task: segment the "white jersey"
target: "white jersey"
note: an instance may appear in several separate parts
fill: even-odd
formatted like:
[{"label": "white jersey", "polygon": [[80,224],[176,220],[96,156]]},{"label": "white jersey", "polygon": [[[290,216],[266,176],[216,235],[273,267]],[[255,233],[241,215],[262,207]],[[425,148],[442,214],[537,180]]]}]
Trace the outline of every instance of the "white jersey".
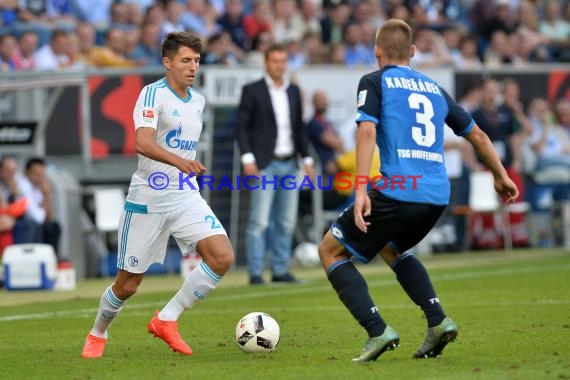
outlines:
[{"label": "white jersey", "polygon": [[[164,77],[158,81],[144,87],[141,92],[134,108],[133,115],[135,129],[146,127],[154,128],[156,132],[156,142],[163,148],[187,160],[194,160],[196,156],[196,151],[202,128],[202,115],[205,104],[205,97],[189,87],[187,98],[182,100],[171,88]],[[191,198],[189,193],[199,193],[198,186],[195,176],[191,178],[181,172],[175,167],[138,154],[138,168],[132,177],[127,197],[126,209],[137,213],[160,213],[174,210]]]}]

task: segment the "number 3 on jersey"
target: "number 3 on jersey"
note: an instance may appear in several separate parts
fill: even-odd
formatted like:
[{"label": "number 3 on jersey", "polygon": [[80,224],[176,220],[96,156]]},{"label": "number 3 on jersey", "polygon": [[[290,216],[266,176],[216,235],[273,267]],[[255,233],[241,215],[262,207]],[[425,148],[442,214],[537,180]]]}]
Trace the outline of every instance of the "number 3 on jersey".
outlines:
[{"label": "number 3 on jersey", "polygon": [[412,110],[420,110],[415,113],[416,117],[416,122],[424,127],[414,126],[412,128],[412,139],[419,145],[425,147],[430,147],[435,143],[436,135],[436,129],[431,120],[434,115],[434,111],[432,103],[425,95],[417,93],[413,93],[409,95],[408,100],[409,105]]}]

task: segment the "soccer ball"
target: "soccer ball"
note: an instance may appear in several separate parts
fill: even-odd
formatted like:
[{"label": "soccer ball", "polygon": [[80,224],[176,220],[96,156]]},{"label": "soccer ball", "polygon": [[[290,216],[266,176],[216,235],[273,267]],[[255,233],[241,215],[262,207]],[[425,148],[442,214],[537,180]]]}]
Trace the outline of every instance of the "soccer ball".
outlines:
[{"label": "soccer ball", "polygon": [[293,254],[294,257],[301,267],[315,267],[320,264],[320,260],[318,251],[318,247],[316,244],[308,242],[303,242],[295,247]]},{"label": "soccer ball", "polygon": [[241,318],[237,324],[235,332],[236,341],[240,348],[245,352],[271,352],[275,350],[279,342],[280,336],[280,328],[277,322],[268,314],[261,312],[252,312]]}]

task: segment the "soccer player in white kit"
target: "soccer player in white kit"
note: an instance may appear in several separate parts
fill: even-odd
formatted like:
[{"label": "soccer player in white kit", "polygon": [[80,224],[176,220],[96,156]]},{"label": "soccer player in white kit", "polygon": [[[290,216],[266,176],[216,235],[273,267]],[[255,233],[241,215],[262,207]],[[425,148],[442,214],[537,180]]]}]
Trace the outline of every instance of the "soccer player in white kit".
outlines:
[{"label": "soccer player in white kit", "polygon": [[181,288],[161,311],[157,311],[148,324],[148,332],[166,342],[174,351],[186,355],[191,355],[192,351],[178,333],[177,321],[183,312],[208,295],[220,281],[234,260],[234,252],[224,229],[199,192],[195,175],[202,173],[207,169],[196,159],[196,150],[202,127],[202,116],[205,103],[204,97],[192,88],[199,66],[202,46],[199,38],[188,32],[174,32],[166,35],[162,45],[163,64],[166,70],[165,77],[143,88],[134,108],[133,116],[136,133],[136,147],[139,159],[137,171],[133,174],[119,226],[118,272],[114,282],[103,293],[93,328],[87,336],[81,356],[85,358],[97,358],[103,355],[107,339],[108,327],[124,306],[126,300],[135,293],[151,263],[163,263],[169,237],[173,235],[183,252],[194,249],[203,257],[202,263],[187,276]]}]

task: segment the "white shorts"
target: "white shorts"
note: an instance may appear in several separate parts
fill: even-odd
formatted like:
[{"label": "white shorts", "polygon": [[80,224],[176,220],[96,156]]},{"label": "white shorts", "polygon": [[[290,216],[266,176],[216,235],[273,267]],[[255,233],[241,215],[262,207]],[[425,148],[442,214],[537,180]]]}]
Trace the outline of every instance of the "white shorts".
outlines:
[{"label": "white shorts", "polygon": [[225,230],[205,200],[197,193],[195,197],[177,210],[163,213],[139,213],[123,209],[119,225],[117,268],[125,270],[131,273],[145,273],[151,264],[164,262],[168,241],[171,234],[175,239],[183,254],[195,250],[199,241],[210,236],[221,234],[226,235]]}]

